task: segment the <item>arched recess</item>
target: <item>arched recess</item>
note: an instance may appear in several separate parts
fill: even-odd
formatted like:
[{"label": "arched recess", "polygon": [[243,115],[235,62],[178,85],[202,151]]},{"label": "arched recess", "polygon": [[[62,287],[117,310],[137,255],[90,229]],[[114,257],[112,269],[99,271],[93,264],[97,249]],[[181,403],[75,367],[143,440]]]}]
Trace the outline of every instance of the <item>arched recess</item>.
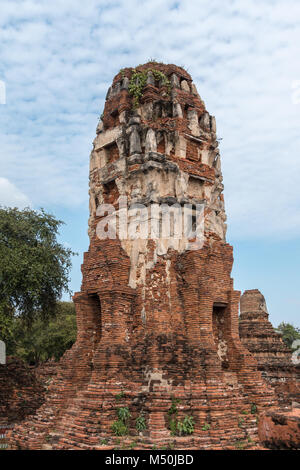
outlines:
[{"label": "arched recess", "polygon": [[227,309],[227,304],[219,303],[214,303],[213,306],[212,320],[213,332],[214,339],[216,346],[217,350],[217,354],[221,362],[222,369],[226,370],[229,369],[228,346],[227,338],[228,334],[228,328],[226,311]]}]

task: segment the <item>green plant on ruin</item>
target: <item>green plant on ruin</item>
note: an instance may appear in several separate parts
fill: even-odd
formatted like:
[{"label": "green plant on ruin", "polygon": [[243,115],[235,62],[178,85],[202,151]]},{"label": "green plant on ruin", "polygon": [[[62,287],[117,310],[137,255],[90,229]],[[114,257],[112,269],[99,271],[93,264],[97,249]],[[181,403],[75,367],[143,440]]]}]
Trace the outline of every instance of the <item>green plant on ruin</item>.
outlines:
[{"label": "green plant on ruin", "polygon": [[169,94],[171,87],[170,82],[167,77],[163,72],[156,70],[152,69],[148,69],[144,71],[138,71],[135,69],[133,69],[128,88],[129,94],[133,96],[133,108],[135,109],[139,106],[140,100],[143,94],[143,90],[147,82],[148,72],[152,73],[156,81],[161,81],[163,86],[166,86]]},{"label": "green plant on ruin", "polygon": [[141,432],[147,429],[147,426],[145,418],[141,413],[137,418],[136,421],[136,430],[139,432]]},{"label": "green plant on ruin", "polygon": [[183,420],[171,419],[169,421],[169,427],[172,436],[178,435],[179,436],[191,435],[194,431],[194,421],[192,416],[185,416]]},{"label": "green plant on ruin", "polygon": [[181,436],[185,435],[189,435],[193,434],[194,430],[194,420],[192,416],[185,416],[183,420],[181,421],[177,421],[177,433]]},{"label": "green plant on ruin", "polygon": [[129,449],[134,449],[137,444],[137,442],[136,441],[132,441],[128,446]]},{"label": "green plant on ruin", "polygon": [[133,107],[136,108],[138,107],[139,103],[143,93],[143,90],[146,84],[147,80],[147,71],[139,72],[134,69],[130,80],[128,88],[129,94],[133,96]]},{"label": "green plant on ruin", "polygon": [[172,403],[170,409],[168,410],[169,420],[169,428],[172,436],[179,435],[179,436],[186,435],[191,435],[194,431],[194,420],[192,416],[186,416],[181,420],[177,419],[178,410],[176,406],[180,403],[180,399],[176,399],[172,396]]},{"label": "green plant on ruin", "polygon": [[123,390],[115,396],[116,400],[119,400],[125,397],[125,394]]},{"label": "green plant on ruin", "polygon": [[129,411],[128,407],[122,407],[117,410],[117,415],[119,419],[120,420],[124,423],[126,423],[131,416],[130,412]]},{"label": "green plant on ruin", "polygon": [[[171,432],[171,435],[176,435],[177,429],[177,421],[176,416],[178,412],[177,405],[180,401],[179,399],[175,399],[172,395],[172,402],[171,406],[168,411],[169,419],[169,428]],[[175,415],[175,417],[171,417],[174,415]]]},{"label": "green plant on ruin", "polygon": [[177,406],[180,402],[180,399],[177,399],[172,396],[172,403],[170,409],[168,410],[168,414],[170,415],[177,414],[178,410],[177,411]]},{"label": "green plant on ruin", "polygon": [[169,422],[169,428],[172,436],[175,436],[177,431],[177,420],[175,419],[171,419],[170,417]]},{"label": "green plant on ruin", "polygon": [[246,415],[248,415],[248,411],[247,410],[243,410],[242,409],[241,414]]},{"label": "green plant on ruin", "polygon": [[104,438],[100,440],[100,445],[106,445],[108,443],[107,439]]},{"label": "green plant on ruin", "polygon": [[158,70],[151,70],[152,73],[156,81],[160,81],[162,82],[162,86],[166,86],[168,90],[168,93],[170,93],[171,87],[170,81],[168,79],[166,75],[162,72]]},{"label": "green plant on ruin", "polygon": [[208,431],[210,428],[210,424],[207,423],[206,422],[202,428],[201,427],[202,431]]},{"label": "green plant on ruin", "polygon": [[239,417],[238,422],[238,427],[242,428],[245,422],[245,420],[243,418]]},{"label": "green plant on ruin", "polygon": [[126,424],[119,420],[118,420],[114,422],[111,427],[112,432],[117,436],[123,436],[128,434],[128,428]]},{"label": "green plant on ruin", "polygon": [[257,408],[256,404],[252,403],[251,406],[251,414],[256,414],[257,412]]},{"label": "green plant on ruin", "polygon": [[131,416],[130,412],[128,408],[129,407],[121,407],[123,408],[118,408],[117,413],[118,420],[113,423],[111,427],[113,433],[117,436],[123,436],[128,434],[128,427],[127,423]]},{"label": "green plant on ruin", "polygon": [[236,449],[239,450],[244,450],[245,444],[245,442],[243,441],[236,441],[235,446]]}]

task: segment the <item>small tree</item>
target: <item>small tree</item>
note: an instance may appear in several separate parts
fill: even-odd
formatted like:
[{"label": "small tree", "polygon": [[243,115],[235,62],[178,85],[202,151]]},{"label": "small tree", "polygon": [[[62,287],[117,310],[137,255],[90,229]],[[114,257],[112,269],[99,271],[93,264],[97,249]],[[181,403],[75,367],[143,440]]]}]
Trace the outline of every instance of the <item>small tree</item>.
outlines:
[{"label": "small tree", "polygon": [[20,318],[29,326],[36,319],[46,320],[55,315],[56,303],[60,298],[63,291],[69,292],[68,286],[71,263],[71,256],[75,254],[57,241],[58,228],[64,223],[43,210],[37,211],[29,209],[19,210],[15,208],[0,208],[0,337],[5,340],[12,334],[14,316]]},{"label": "small tree", "polygon": [[46,361],[52,359],[59,360],[66,350],[72,346],[76,339],[76,320],[75,307],[73,302],[58,302],[56,306],[56,315],[49,320],[43,320],[39,318],[34,320],[29,327],[24,322],[21,318],[15,318],[11,337],[7,344],[8,348],[8,354],[19,357],[31,364],[37,364],[42,361]]},{"label": "small tree", "polygon": [[292,348],[293,341],[299,339],[300,339],[300,329],[296,327],[295,327],[291,324],[283,322],[282,322],[278,325],[277,329],[277,333],[278,331],[282,336],[282,338],[286,345],[290,348]]}]

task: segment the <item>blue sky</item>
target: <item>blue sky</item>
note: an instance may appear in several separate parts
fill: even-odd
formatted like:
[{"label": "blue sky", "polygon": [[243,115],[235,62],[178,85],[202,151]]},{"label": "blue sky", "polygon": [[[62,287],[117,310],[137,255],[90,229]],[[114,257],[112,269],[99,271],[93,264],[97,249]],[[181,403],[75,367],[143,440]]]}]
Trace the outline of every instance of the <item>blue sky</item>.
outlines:
[{"label": "blue sky", "polygon": [[228,241],[234,245],[235,262],[233,272],[236,288],[240,290],[259,288],[265,296],[272,321],[276,326],[282,320],[299,325],[300,298],[299,281],[300,223],[299,159],[300,139],[300,105],[293,97],[293,84],[300,80],[300,2],[296,0],[226,0],[173,1],[165,0],[90,1],[83,3],[77,0],[1,0],[0,23],[0,78],[6,85],[6,105],[0,104],[0,202],[5,205],[43,207],[64,220],[66,225],[61,232],[61,239],[79,253],[73,264],[71,287],[74,292],[80,288],[82,253],[88,249],[87,229],[88,205],[88,162],[97,123],[103,108],[106,91],[113,77],[121,68],[145,62],[151,58],[168,63],[184,65],[192,76],[209,112],[216,116],[218,137],[223,139],[220,146],[225,187],[225,200],[228,219]]}]

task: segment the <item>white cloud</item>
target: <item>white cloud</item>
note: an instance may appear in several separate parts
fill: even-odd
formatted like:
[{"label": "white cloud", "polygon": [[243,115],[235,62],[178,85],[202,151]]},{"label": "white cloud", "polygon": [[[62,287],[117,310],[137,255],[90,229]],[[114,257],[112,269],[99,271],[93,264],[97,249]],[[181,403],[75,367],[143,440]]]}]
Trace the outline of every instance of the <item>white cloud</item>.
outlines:
[{"label": "white cloud", "polygon": [[16,207],[20,209],[31,206],[31,203],[28,197],[23,193],[12,183],[8,179],[0,177],[0,205],[6,207]]},{"label": "white cloud", "polygon": [[61,205],[68,208],[81,207],[87,200],[88,159],[98,117],[102,112],[106,90],[115,74],[124,66],[133,66],[152,58],[187,66],[210,113],[216,116],[219,136],[223,138],[221,146],[227,211],[229,219],[230,235],[242,237],[270,237],[283,238],[300,235],[300,193],[298,188],[300,135],[300,106],[292,103],[292,82],[300,79],[299,47],[300,41],[300,3],[296,0],[262,0],[258,3],[253,0],[238,1],[204,0],[198,2],[165,0],[128,0],[104,1],[90,0],[83,6],[80,0],[24,0],[1,0],[1,22],[0,77],[6,84],[6,104],[0,107],[0,156],[2,175],[28,195],[35,206]]}]

